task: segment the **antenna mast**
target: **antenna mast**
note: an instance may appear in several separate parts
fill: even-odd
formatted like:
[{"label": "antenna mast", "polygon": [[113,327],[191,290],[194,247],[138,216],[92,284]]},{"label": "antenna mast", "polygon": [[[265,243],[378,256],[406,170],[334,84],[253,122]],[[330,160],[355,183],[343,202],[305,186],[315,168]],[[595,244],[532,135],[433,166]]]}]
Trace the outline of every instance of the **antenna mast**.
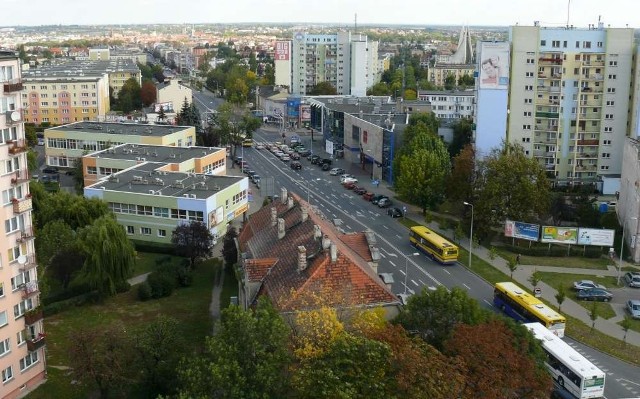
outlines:
[{"label": "antenna mast", "polygon": [[357,34],[357,13],[355,13],[354,20],[354,33]]},{"label": "antenna mast", "polygon": [[566,23],[567,29],[570,25],[569,26],[570,19],[570,6],[571,0],[568,0],[567,13],[567,25]]}]

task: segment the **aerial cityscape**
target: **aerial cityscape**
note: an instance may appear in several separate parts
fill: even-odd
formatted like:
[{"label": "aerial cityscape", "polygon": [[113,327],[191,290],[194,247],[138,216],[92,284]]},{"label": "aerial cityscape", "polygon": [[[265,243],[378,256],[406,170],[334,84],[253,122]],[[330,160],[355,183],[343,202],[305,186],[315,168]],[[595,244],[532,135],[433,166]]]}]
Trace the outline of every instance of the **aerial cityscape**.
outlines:
[{"label": "aerial cityscape", "polygon": [[242,0],[226,6],[198,0],[182,5],[161,1],[72,2],[66,5],[34,0],[28,6],[7,0],[17,11],[0,15],[0,178],[6,233],[0,241],[0,399],[81,398],[500,398],[640,399],[640,75],[640,21],[629,0],[520,3],[453,0],[444,6],[410,0],[398,6],[376,0],[314,3]]}]

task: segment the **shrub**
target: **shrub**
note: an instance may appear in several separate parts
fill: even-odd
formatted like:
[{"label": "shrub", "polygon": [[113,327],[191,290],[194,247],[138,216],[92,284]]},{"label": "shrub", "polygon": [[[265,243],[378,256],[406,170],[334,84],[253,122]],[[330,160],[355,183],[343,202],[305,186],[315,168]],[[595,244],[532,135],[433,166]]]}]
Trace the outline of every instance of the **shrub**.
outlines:
[{"label": "shrub", "polygon": [[122,293],[127,292],[131,289],[131,285],[126,281],[122,281],[122,282],[117,283],[115,288],[117,293]]},{"label": "shrub", "polygon": [[99,302],[102,298],[98,291],[92,291],[87,293],[73,297],[60,301],[46,305],[43,308],[44,313],[45,317],[53,315],[61,312],[71,307],[80,306],[91,303],[95,303]]},{"label": "shrub", "polygon": [[148,300],[152,298],[152,290],[150,285],[147,281],[143,281],[138,287],[137,291],[137,295],[139,300],[144,301]]},{"label": "shrub", "polygon": [[193,281],[193,277],[192,273],[187,261],[187,265],[182,264],[177,267],[176,279],[179,286],[183,287],[187,287],[192,285]]},{"label": "shrub", "polygon": [[147,281],[151,288],[152,296],[154,298],[159,298],[169,296],[171,295],[175,286],[176,281],[175,277],[170,274],[157,271],[153,272],[148,276]]}]

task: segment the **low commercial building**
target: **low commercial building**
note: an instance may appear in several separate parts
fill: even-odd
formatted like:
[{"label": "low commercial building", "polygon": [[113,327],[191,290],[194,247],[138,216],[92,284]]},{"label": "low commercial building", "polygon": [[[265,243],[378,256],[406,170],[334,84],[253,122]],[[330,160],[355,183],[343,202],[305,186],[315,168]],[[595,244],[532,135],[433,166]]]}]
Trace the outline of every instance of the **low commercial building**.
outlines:
[{"label": "low commercial building", "polygon": [[87,153],[106,149],[112,146],[128,143],[135,144],[181,147],[188,147],[195,144],[195,128],[191,126],[162,125],[108,122],[78,122],[46,129],[44,133],[45,139],[45,161],[48,166],[72,167],[75,161]]},{"label": "low commercial building", "polygon": [[84,186],[89,186],[104,178],[146,161],[166,164],[162,170],[169,171],[182,172],[221,176],[226,175],[226,152],[225,148],[209,147],[181,147],[133,144],[123,144],[95,152],[82,157],[83,167]]},{"label": "low commercial building", "polygon": [[113,174],[84,189],[84,195],[88,198],[97,198],[105,201],[132,240],[149,244],[167,245],[171,243],[172,232],[179,224],[191,221],[199,221],[205,223],[217,241],[226,234],[229,223],[244,216],[249,208],[248,198],[249,186],[247,177],[221,176],[199,173],[171,171],[172,166],[166,163],[145,161]]}]

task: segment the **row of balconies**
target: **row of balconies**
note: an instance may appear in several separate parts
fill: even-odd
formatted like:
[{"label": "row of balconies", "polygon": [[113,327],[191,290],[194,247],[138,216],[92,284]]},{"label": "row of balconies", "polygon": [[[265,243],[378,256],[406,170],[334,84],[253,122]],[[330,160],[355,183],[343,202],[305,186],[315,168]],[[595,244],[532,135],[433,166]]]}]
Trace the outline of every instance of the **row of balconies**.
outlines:
[{"label": "row of balconies", "polygon": [[537,123],[534,127],[536,131],[555,132],[559,131],[558,130],[558,125],[538,124]]},{"label": "row of balconies", "polygon": [[536,112],[535,115],[536,118],[548,118],[555,119],[559,118],[559,113],[555,112]]},{"label": "row of balconies", "polygon": [[539,59],[539,64],[550,64],[559,65],[563,63],[563,59],[562,58],[552,57],[544,58],[546,57],[542,57],[540,58]]},{"label": "row of balconies", "polygon": [[577,140],[577,145],[590,146],[598,146],[599,144],[599,140],[597,139],[590,139],[586,140],[582,139],[584,140]]}]

